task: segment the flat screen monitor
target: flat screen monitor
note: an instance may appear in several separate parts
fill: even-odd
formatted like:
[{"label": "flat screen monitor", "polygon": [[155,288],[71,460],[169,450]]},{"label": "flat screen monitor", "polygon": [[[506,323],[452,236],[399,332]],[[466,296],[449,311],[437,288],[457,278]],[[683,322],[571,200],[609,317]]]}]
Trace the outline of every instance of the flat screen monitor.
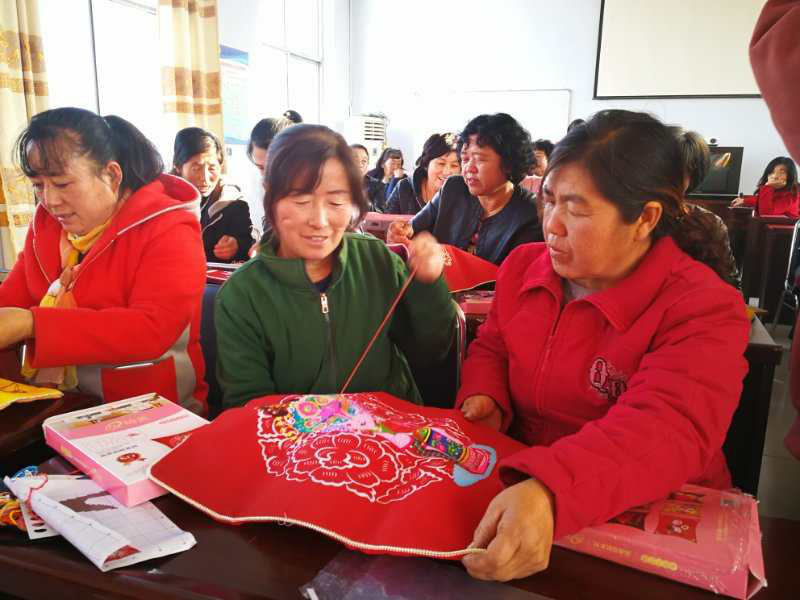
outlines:
[{"label": "flat screen monitor", "polygon": [[696,189],[689,196],[708,195],[728,195],[733,196],[738,195],[743,154],[743,147],[710,146],[711,162],[708,174]]}]

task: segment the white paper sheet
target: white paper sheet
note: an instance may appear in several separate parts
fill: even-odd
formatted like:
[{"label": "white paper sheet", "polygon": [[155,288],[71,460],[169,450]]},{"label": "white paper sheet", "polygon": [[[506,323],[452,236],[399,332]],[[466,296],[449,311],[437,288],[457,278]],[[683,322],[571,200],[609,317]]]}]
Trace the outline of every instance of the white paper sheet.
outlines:
[{"label": "white paper sheet", "polygon": [[126,507],[91,480],[80,476],[38,476],[14,479],[4,478],[5,485],[23,502],[30,498],[30,507],[48,525],[66,538],[94,564],[103,571],[187,550],[197,542],[192,534],[181,530],[150,502],[130,508]]}]

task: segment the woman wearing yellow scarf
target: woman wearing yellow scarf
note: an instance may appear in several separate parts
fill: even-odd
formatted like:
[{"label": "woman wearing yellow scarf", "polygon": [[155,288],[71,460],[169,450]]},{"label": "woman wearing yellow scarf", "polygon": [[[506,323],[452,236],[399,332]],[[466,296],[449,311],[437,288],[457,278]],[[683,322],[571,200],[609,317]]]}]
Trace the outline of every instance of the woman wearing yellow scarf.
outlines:
[{"label": "woman wearing yellow scarf", "polygon": [[102,117],[78,108],[60,108],[37,114],[15,144],[15,156],[34,187],[39,205],[22,253],[6,281],[0,287],[0,348],[23,343],[25,348],[22,374],[30,382],[68,390],[76,388],[109,401],[155,391],[200,413],[206,412],[202,356],[199,345],[199,309],[205,274],[204,257],[196,214],[200,203],[196,190],[179,178],[162,174],[163,163],[155,147],[131,124],[117,116]]}]

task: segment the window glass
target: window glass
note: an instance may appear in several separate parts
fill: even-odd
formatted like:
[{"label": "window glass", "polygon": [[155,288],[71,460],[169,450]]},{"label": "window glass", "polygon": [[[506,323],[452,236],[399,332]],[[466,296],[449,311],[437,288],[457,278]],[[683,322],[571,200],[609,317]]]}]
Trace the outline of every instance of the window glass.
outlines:
[{"label": "window glass", "polygon": [[320,48],[319,39],[319,0],[291,0],[286,2],[286,46],[289,51],[301,54],[310,58],[319,59]]},{"label": "window glass", "polygon": [[95,111],[97,107],[94,62],[92,50],[89,6],[88,2],[63,2],[63,0],[40,0],[40,19],[47,74],[50,108],[73,106]]},{"label": "window glass", "polygon": [[319,63],[290,55],[288,73],[288,107],[299,112],[305,122],[315,123],[319,121]]},{"label": "window glass", "polygon": [[97,60],[97,72],[101,115],[114,114],[124,118],[132,123],[154,142],[163,154],[172,147],[174,132],[164,132],[157,15],[152,11],[108,0],[93,0],[93,12],[95,28],[95,44]]}]

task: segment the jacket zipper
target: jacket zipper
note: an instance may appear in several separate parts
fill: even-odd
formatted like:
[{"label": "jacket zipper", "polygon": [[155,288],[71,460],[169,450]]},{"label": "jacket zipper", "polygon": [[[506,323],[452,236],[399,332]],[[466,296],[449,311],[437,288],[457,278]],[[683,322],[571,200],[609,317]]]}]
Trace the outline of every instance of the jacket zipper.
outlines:
[{"label": "jacket zipper", "polygon": [[335,393],[338,391],[337,386],[337,377],[336,358],[334,350],[333,334],[327,294],[321,292],[320,296],[321,310],[326,327],[326,332],[327,348],[329,363],[331,368],[330,375],[331,393]]},{"label": "jacket zipper", "polygon": [[543,404],[542,395],[544,384],[544,376],[549,365],[549,361],[552,349],[554,345],[557,331],[567,305],[563,307],[559,306],[557,316],[546,341],[543,359],[540,363],[534,391],[535,407],[537,412],[541,417]]}]

